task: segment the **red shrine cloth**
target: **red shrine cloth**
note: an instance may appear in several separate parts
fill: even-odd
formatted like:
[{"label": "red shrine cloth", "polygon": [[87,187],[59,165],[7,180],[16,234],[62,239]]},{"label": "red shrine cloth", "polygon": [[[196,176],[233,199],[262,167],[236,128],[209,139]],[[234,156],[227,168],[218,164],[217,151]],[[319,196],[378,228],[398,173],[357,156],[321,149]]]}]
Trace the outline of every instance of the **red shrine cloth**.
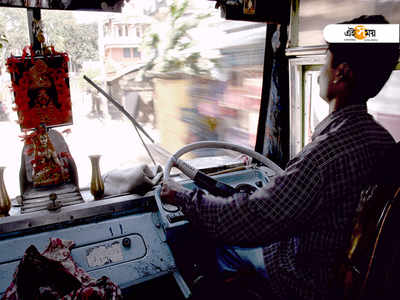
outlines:
[{"label": "red shrine cloth", "polygon": [[63,240],[56,238],[51,238],[47,248],[41,255],[38,251],[35,246],[31,245],[25,252],[24,256],[17,268],[14,274],[13,279],[10,285],[7,289],[1,300],[37,300],[41,299],[52,300],[79,300],[83,299],[92,300],[122,300],[121,291],[118,286],[105,276],[98,279],[91,278],[89,274],[75,263],[71,255],[71,249],[74,245],[73,241]]}]

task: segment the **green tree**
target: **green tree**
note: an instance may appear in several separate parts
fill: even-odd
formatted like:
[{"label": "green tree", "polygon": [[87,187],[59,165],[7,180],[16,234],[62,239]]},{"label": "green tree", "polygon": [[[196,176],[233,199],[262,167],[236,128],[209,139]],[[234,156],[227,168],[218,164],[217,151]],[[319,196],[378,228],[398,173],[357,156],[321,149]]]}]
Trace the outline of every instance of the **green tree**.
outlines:
[{"label": "green tree", "polygon": [[160,29],[165,29],[165,22],[153,25],[145,38],[144,45],[144,49],[147,53],[152,52],[152,56],[146,64],[144,68],[144,72],[148,71],[165,72],[181,72],[198,75],[209,74],[209,66],[213,64],[211,60],[202,58],[201,53],[194,48],[194,43],[190,33],[192,29],[196,28],[203,19],[209,17],[209,14],[196,14],[189,11],[189,0],[179,1],[175,0],[169,7],[168,20],[168,28],[165,33],[160,33]]},{"label": "green tree", "polygon": [[1,40],[2,47],[0,50],[0,57],[2,68],[4,65],[5,59],[12,54],[16,56],[22,54],[22,51],[25,46],[29,45],[29,35],[27,17],[27,13],[26,9],[18,8],[12,8],[0,7],[0,32],[3,38],[4,38],[8,41]]},{"label": "green tree", "polygon": [[[63,51],[68,53],[71,59],[71,63],[78,69],[82,67],[82,63],[87,60],[98,60],[98,31],[96,23],[82,24],[78,24],[73,16],[73,12],[69,11],[41,10],[42,21],[46,39],[45,43],[48,45],[54,45],[57,51]],[[27,14],[27,10],[23,8],[12,8],[0,7],[0,43],[3,47],[0,48],[0,59],[3,61],[12,54],[17,56],[22,54],[22,50],[25,46],[30,45]],[[3,42],[4,34],[7,42]]]},{"label": "green tree", "polygon": [[42,11],[42,20],[46,37],[46,44],[50,45],[50,44],[54,45],[57,51],[64,51],[68,53],[72,63],[76,69],[80,69],[84,61],[91,60],[99,60],[98,45],[98,32],[97,23],[81,24],[77,23],[71,11]]}]

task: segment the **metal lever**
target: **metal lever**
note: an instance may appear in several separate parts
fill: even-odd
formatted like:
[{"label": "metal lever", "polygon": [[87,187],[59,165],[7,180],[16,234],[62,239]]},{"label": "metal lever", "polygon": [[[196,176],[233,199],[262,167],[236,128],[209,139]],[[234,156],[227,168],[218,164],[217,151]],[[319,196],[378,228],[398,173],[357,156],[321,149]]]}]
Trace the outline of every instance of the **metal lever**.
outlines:
[{"label": "metal lever", "polygon": [[57,195],[56,193],[52,193],[49,195],[49,199],[52,201],[47,207],[48,210],[53,211],[60,209],[62,206],[61,201],[56,201],[57,199]]}]

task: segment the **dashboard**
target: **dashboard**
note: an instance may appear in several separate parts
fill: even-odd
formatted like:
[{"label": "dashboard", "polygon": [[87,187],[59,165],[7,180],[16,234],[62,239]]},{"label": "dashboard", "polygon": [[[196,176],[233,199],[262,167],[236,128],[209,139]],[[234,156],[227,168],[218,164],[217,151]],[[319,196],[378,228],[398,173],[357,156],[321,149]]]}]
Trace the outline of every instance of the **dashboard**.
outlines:
[{"label": "dashboard", "polygon": [[[51,237],[74,241],[75,245],[71,251],[73,259],[93,277],[98,278],[105,275],[123,289],[171,273],[185,298],[190,297],[190,290],[178,267],[177,261],[178,257],[171,246],[180,237],[179,232],[185,231],[189,224],[180,210],[176,207],[165,207],[160,200],[160,186],[143,196],[137,195],[128,195],[62,208],[61,212],[38,212],[0,219],[0,278],[0,297],[11,282],[15,271],[26,249],[31,245],[35,245],[40,252],[45,250]],[[268,168],[260,167],[212,176],[217,180],[245,191],[251,192],[263,187],[274,174]],[[180,182],[187,188],[195,188],[194,183],[188,179]]]}]

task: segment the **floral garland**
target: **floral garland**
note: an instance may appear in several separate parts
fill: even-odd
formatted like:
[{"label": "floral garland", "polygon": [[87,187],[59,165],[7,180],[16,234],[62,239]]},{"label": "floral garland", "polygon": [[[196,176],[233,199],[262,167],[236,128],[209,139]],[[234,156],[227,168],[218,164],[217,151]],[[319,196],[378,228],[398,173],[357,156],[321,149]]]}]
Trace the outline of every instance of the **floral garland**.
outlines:
[{"label": "floral garland", "polygon": [[[6,64],[8,70],[12,77],[12,88],[15,94],[15,107],[12,109],[17,111],[21,128],[26,129],[38,128],[43,121],[38,111],[29,106],[30,99],[28,95],[29,89],[33,82],[29,72],[21,72],[21,64],[24,64],[24,70],[28,70],[29,60],[32,65],[35,60],[35,55],[32,46],[28,46],[23,49],[23,55],[19,57],[12,56],[8,58]],[[69,59],[67,53],[60,53],[55,51],[53,46],[47,48],[45,52],[51,54],[42,58],[45,62],[50,60],[57,56],[61,57],[62,61],[60,67],[54,68],[48,67],[46,74],[53,80],[57,95],[58,101],[60,108],[51,110],[52,118],[54,119],[63,121],[71,119],[72,116],[71,107],[70,91],[65,79],[68,79],[67,66]],[[18,81],[15,79],[19,76],[20,77]],[[45,124],[48,125],[58,125],[56,124]],[[28,49],[30,53],[30,57],[28,54]],[[26,59],[27,57],[31,59]]]}]

